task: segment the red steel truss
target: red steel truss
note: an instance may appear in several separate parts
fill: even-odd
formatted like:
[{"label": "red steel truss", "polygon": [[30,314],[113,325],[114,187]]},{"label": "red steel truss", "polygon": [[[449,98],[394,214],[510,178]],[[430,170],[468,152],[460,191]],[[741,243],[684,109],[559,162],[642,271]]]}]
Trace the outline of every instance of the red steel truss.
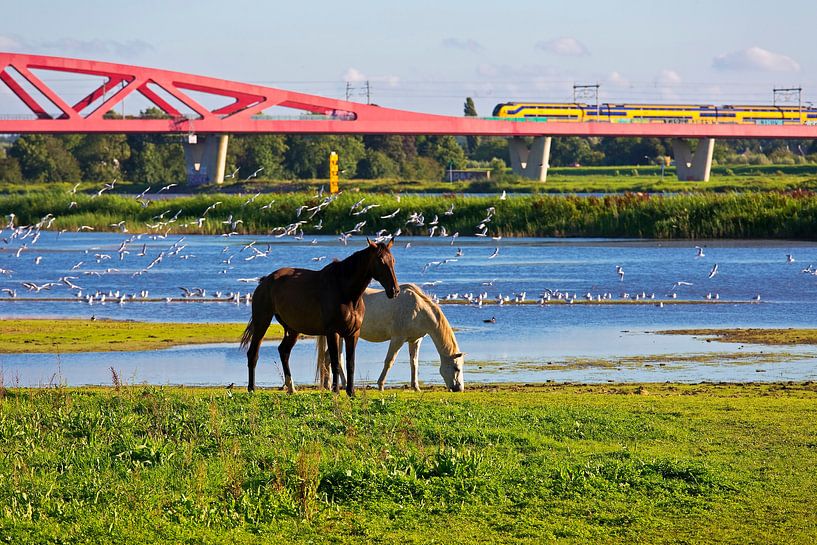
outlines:
[{"label": "red steel truss", "polygon": [[[89,60],[0,52],[0,81],[31,110],[30,118],[0,114],[0,133],[202,133],[381,134],[427,134],[505,136],[641,136],[699,138],[817,138],[817,126],[801,125],[721,125],[711,124],[527,122],[434,115],[393,109],[261,86],[164,70]],[[102,77],[104,83],[72,105],[36,75],[33,70]],[[166,119],[120,118],[106,115],[134,93],[140,94],[167,115]],[[212,110],[190,95],[190,91],[213,95],[230,102]],[[291,108],[292,118],[265,118],[261,113],[272,107]],[[183,104],[187,111],[183,114],[178,104]],[[32,94],[26,87],[36,89],[37,94]]]}]

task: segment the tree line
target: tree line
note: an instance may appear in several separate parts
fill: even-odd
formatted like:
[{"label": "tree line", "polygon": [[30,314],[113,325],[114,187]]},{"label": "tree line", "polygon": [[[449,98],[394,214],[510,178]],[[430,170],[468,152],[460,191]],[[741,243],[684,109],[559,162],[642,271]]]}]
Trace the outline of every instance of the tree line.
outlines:
[{"label": "tree line", "polygon": [[[357,136],[239,135],[230,137],[226,170],[237,178],[261,169],[260,179],[307,179],[328,177],[330,150],[338,153],[341,178],[398,178],[420,180],[440,180],[448,168],[490,168],[497,174],[504,174],[510,159],[507,139],[479,137],[371,135]],[[182,182],[186,179],[181,136],[144,134],[73,134],[63,135],[29,134],[0,140],[0,182],[108,181],[115,178],[147,183]],[[561,137],[552,140],[550,166],[648,165],[660,163],[673,154],[669,139],[647,138],[597,138]],[[817,162],[817,143],[813,141],[719,140],[715,147],[715,162],[721,164],[793,164]],[[464,115],[477,116],[473,101],[468,97],[464,105]],[[149,109],[140,113],[143,118],[164,117],[159,109]]]}]

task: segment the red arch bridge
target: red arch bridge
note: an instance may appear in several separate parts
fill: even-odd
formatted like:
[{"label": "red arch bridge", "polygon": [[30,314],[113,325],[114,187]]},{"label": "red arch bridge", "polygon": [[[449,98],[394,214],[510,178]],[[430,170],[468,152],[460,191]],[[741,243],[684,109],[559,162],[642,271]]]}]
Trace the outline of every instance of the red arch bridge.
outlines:
[{"label": "red arch bridge", "polygon": [[[0,91],[9,90],[32,112],[27,115],[0,115],[0,134],[45,133],[159,133],[186,135],[185,154],[190,181],[196,183],[219,182],[223,181],[228,134],[334,134],[471,135],[509,137],[513,170],[522,176],[545,181],[552,136],[660,137],[672,139],[678,175],[681,180],[708,180],[715,138],[817,139],[817,125],[744,125],[685,123],[638,123],[526,121],[435,115],[381,107],[262,86],[164,70],[89,60],[0,52]],[[69,101],[41,79],[46,76],[88,76],[95,82],[92,90],[78,101]],[[139,96],[165,113],[161,120],[110,115],[128,96]],[[293,114],[282,116],[263,115],[272,108]],[[698,139],[698,144],[693,154],[686,139]],[[532,145],[526,144],[522,137],[534,137]],[[204,106],[213,101],[221,103],[218,107]]]}]

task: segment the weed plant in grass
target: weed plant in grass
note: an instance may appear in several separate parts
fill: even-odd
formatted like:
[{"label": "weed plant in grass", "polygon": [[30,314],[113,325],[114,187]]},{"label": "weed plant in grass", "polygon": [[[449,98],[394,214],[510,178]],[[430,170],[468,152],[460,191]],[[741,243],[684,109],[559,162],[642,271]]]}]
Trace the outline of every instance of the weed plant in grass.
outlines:
[{"label": "weed plant in grass", "polygon": [[277,392],[235,393],[228,390],[124,386],[114,379],[114,389],[0,389],[0,543],[372,543],[540,543],[561,540],[572,543],[812,543],[815,532],[817,396],[814,385],[679,386],[667,385],[619,386],[488,387],[459,394],[362,391],[357,399],[311,391],[289,396]]},{"label": "weed plant in grass", "polygon": [[[319,231],[312,228],[317,219],[302,225],[307,234],[335,234],[352,228],[356,222],[366,221],[363,232],[370,233],[382,228],[393,231],[399,228],[410,234],[428,235],[427,227],[406,226],[405,220],[410,212],[422,212],[428,220],[437,215],[449,233],[472,234],[490,206],[495,207],[496,213],[489,226],[491,234],[522,236],[632,237],[665,239],[758,238],[814,239],[817,222],[817,196],[810,192],[799,191],[788,193],[709,193],[656,196],[628,194],[599,197],[518,196],[505,200],[494,197],[360,194],[344,193],[321,213],[324,228]],[[259,197],[249,204],[246,196],[224,195],[200,195],[155,202],[145,209],[135,199],[114,195],[95,198],[54,193],[6,196],[2,201],[3,211],[17,214],[19,224],[34,224],[49,213],[57,216],[51,228],[73,230],[87,224],[98,230],[113,230],[112,225],[124,219],[130,232],[146,232],[159,221],[155,218],[163,212],[166,219],[179,214],[175,223],[156,226],[153,230],[163,232],[217,234],[230,229],[223,223],[231,216],[244,222],[237,227],[242,233],[271,234],[274,228],[290,224],[297,220],[296,210],[301,206],[315,206],[320,200],[310,192]],[[350,216],[351,205],[363,198],[378,206],[359,216]],[[207,220],[200,229],[195,222],[215,202],[221,203],[207,215]],[[389,220],[380,217],[400,208],[401,213]],[[456,207],[452,216],[443,214],[452,204]],[[79,206],[68,209],[70,200],[75,200]],[[264,208],[272,198],[276,201],[268,208]]]}]

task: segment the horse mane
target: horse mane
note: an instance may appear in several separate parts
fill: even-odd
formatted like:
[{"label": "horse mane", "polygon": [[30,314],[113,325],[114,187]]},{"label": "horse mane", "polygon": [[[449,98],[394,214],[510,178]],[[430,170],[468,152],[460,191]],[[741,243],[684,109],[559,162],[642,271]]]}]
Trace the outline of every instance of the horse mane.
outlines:
[{"label": "horse mane", "polygon": [[358,262],[362,257],[367,248],[365,248],[354,252],[342,259],[335,258],[329,263],[322,268],[322,271],[329,272],[347,278],[351,276],[356,269]]},{"label": "horse mane", "polygon": [[418,298],[427,303],[432,312],[435,316],[439,327],[440,339],[449,350],[451,355],[460,352],[453,329],[443,312],[440,306],[436,303],[418,286],[412,283],[401,284],[401,289],[405,289],[415,294]]}]

